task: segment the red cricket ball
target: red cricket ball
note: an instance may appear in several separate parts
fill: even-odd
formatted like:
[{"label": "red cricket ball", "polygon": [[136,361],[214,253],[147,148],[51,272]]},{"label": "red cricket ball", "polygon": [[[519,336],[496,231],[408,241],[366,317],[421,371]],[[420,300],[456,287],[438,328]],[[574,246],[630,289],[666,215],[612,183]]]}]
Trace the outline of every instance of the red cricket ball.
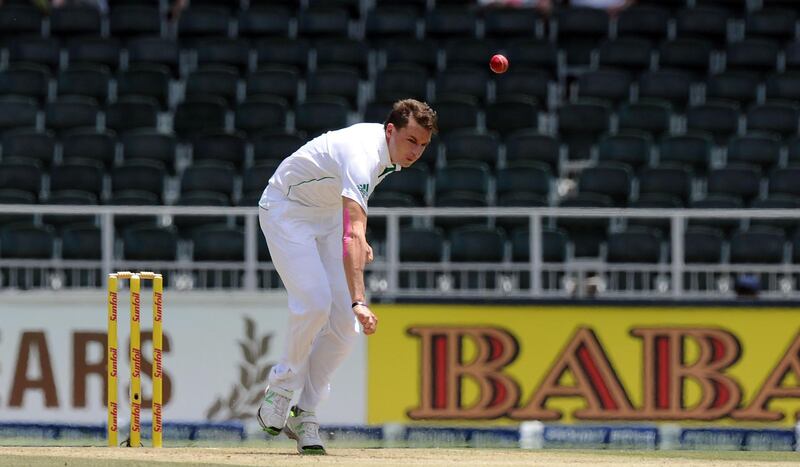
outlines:
[{"label": "red cricket ball", "polygon": [[490,64],[490,69],[495,73],[499,74],[503,73],[507,71],[509,66],[509,61],[504,55],[500,54],[496,54],[491,57]]}]

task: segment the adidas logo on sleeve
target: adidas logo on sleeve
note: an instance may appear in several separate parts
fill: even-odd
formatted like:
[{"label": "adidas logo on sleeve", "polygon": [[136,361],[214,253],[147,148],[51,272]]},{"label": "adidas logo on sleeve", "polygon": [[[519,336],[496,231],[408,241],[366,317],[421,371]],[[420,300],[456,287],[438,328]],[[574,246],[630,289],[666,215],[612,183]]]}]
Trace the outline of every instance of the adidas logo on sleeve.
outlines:
[{"label": "adidas logo on sleeve", "polygon": [[358,184],[357,186],[362,196],[366,199],[369,197],[369,184]]}]

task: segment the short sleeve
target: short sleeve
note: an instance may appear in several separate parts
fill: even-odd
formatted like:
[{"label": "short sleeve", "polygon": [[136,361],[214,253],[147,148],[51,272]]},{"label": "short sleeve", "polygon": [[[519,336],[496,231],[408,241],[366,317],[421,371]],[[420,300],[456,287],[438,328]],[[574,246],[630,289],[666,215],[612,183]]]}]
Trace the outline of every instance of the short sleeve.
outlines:
[{"label": "short sleeve", "polygon": [[341,195],[354,200],[360,204],[366,214],[367,210],[367,203],[370,191],[371,175],[371,171],[367,161],[358,161],[356,157],[350,156],[344,158],[342,166],[342,190]]}]

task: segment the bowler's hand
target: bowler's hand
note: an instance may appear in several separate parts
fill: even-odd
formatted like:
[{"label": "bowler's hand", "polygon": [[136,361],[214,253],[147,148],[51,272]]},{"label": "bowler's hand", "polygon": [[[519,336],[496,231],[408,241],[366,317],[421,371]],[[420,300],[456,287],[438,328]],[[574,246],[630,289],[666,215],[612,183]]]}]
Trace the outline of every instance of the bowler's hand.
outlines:
[{"label": "bowler's hand", "polygon": [[373,254],[373,250],[369,244],[367,244],[366,249],[366,263],[368,264],[372,262],[374,258]]},{"label": "bowler's hand", "polygon": [[356,305],[353,309],[354,314],[361,325],[366,335],[370,335],[375,333],[377,326],[377,318],[369,308],[368,306],[364,305]]}]

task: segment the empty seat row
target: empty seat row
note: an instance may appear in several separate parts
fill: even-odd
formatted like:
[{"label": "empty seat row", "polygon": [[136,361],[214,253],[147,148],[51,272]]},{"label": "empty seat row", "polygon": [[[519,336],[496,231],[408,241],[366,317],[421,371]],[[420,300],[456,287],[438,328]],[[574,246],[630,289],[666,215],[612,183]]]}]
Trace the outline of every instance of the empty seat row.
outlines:
[{"label": "empty seat row", "polygon": [[[595,103],[580,103],[566,106],[560,110],[560,137],[538,132],[533,121],[526,124],[534,127],[502,132],[491,131],[497,122],[492,115],[493,110],[512,122],[524,121],[524,114],[500,105],[487,108],[489,131],[476,130],[475,126],[447,131],[435,139],[420,163],[433,168],[437,162],[438,147],[445,147],[446,160],[475,159],[497,166],[502,146],[506,161],[539,160],[558,172],[561,143],[577,145],[585,141],[591,147],[596,145],[599,161],[622,161],[637,169],[654,163],[653,149],[657,149],[659,163],[681,163],[703,174],[711,165],[712,149],[727,148],[728,161],[754,164],[766,169],[784,165],[783,150],[787,149],[789,165],[800,159],[800,143],[796,137],[797,107],[774,103],[752,107],[747,116],[747,133],[716,141],[711,133],[703,131],[703,113],[717,109],[713,106],[698,106],[692,109],[690,131],[684,134],[662,135],[669,127],[666,109],[654,102],[623,104],[618,115],[618,132],[607,134],[610,118],[606,107]],[[240,132],[222,132],[224,112],[206,131],[197,121],[191,132],[182,132],[189,142],[228,141],[229,150],[218,151],[218,156],[239,166],[243,165],[246,136],[254,144],[254,161],[282,159],[304,142],[304,134],[285,130],[285,105],[278,100],[262,97],[243,103],[236,109],[234,125]],[[115,134],[94,129],[66,131],[58,135],[34,130],[35,113],[19,112],[0,118],[0,128],[6,128],[4,139],[13,151],[6,154],[38,158],[47,165],[53,158],[57,135],[70,147],[89,140],[103,141],[104,155],[87,154],[90,158],[113,159]],[[174,166],[175,136],[146,129],[120,132],[120,140],[128,147],[145,141],[148,135],[172,141],[167,148],[172,154],[164,155],[163,147],[148,157],[146,151],[138,156],[162,160],[168,166]],[[128,101],[112,105],[113,112],[106,112],[106,127],[119,119],[121,129],[137,125],[136,112],[129,112]],[[366,121],[383,122],[390,109],[389,104],[374,107],[373,117],[367,116]],[[456,112],[466,107],[450,106],[448,101],[440,107],[440,117],[464,118]],[[19,100],[7,98],[0,101],[13,111]],[[191,104],[181,113],[187,118],[198,115]],[[140,125],[147,127],[151,120],[144,119]],[[76,120],[81,113],[65,115]],[[180,113],[174,125],[181,128]],[[47,109],[56,111],[60,102]],[[536,113],[532,111],[527,114],[532,118]],[[16,124],[23,126],[14,130]],[[63,104],[74,104],[68,100]]]},{"label": "empty seat row", "polygon": [[[205,132],[223,131],[227,128],[228,108],[223,99],[211,96],[199,96],[180,103],[172,116],[171,123],[176,135],[183,139],[191,138]],[[280,131],[286,128],[289,105],[281,99],[273,96],[259,96],[240,103],[233,111],[232,129],[254,134],[264,131]],[[350,112],[346,99],[335,96],[317,96],[294,106],[294,126],[297,130],[311,134],[319,134],[327,130],[347,126]],[[90,99],[75,96],[54,101],[44,105],[44,128],[63,133],[88,128],[96,132],[101,108]],[[132,130],[156,127],[160,115],[154,101],[147,98],[132,96],[108,105],[105,110],[105,128],[123,133]],[[37,127],[39,108],[35,101],[19,96],[0,96],[0,134],[22,128]]]},{"label": "empty seat row", "polygon": [[[356,68],[345,65],[322,66],[304,75],[293,67],[276,65],[261,68],[240,78],[235,69],[224,65],[207,65],[194,70],[185,78],[185,98],[208,95],[222,97],[229,105],[244,98],[266,94],[279,96],[292,103],[297,102],[299,84],[305,81],[305,95],[334,95],[345,97],[352,106],[356,103],[363,80]],[[107,68],[101,65],[74,65],[60,72],[55,82],[56,93],[51,93],[51,75],[46,68],[31,63],[15,64],[0,72],[0,95],[7,94],[27,96],[42,102],[53,96],[76,95],[90,97],[101,103],[109,102],[111,85],[116,89],[116,96],[144,95],[157,100],[164,107],[170,95],[170,78],[162,65],[138,65],[121,72],[115,81]],[[424,99],[428,97],[428,82],[431,77],[425,68],[413,65],[393,65],[380,72],[376,78],[375,95],[380,101],[411,96]],[[488,100],[489,73],[482,67],[453,67],[436,74],[433,80],[436,96],[455,93],[471,95],[483,102]],[[497,78],[496,96],[523,94],[546,101],[548,84],[553,80],[547,72],[533,70],[511,74]]]},{"label": "empty seat row", "polygon": [[[169,174],[175,174],[179,140],[173,134],[161,132],[155,129],[143,129],[126,132],[118,137],[112,132],[100,132],[93,130],[69,132],[59,139],[53,132],[38,131],[30,127],[5,133],[0,140],[0,154],[3,160],[20,157],[34,160],[45,169],[52,165],[56,159],[57,147],[63,161],[75,158],[89,159],[100,162],[104,168],[111,167],[117,160],[116,153],[120,152],[123,160],[147,160],[154,161],[164,166]],[[248,140],[240,133],[206,132],[191,140],[192,158],[196,161],[228,162],[238,169],[246,165]],[[253,164],[267,163],[275,165],[293,152],[305,142],[303,135],[291,132],[265,132],[252,140]]]},{"label": "empty seat row", "polygon": [[[3,160],[20,157],[33,159],[46,168],[53,164],[58,146],[62,161],[76,158],[89,159],[108,169],[118,162],[118,151],[125,161],[144,159],[158,162],[171,174],[175,174],[177,139],[172,135],[151,129],[138,130],[122,134],[118,141],[114,133],[83,130],[66,133],[59,141],[53,133],[24,129],[6,133],[1,141]],[[439,165],[450,165],[459,161],[481,162],[491,169],[534,163],[543,164],[552,175],[560,174],[561,142],[558,138],[531,130],[516,131],[502,140],[497,133],[460,130],[438,137],[416,165],[432,171]],[[658,142],[643,132],[623,130],[618,133],[599,136],[597,143],[597,159],[600,163],[622,162],[638,173],[648,167],[681,166],[673,170],[687,171],[686,178],[702,177],[719,163],[712,164],[713,141],[710,135],[696,132],[665,137]],[[251,146],[244,134],[211,131],[201,133],[189,140],[192,160],[230,163],[237,170],[254,165],[275,166],[305,142],[303,135],[285,131],[265,132],[251,139]],[[728,143],[724,155],[727,165],[747,164],[755,166],[751,179],[760,179],[759,169],[765,173],[775,168],[792,167],[800,163],[800,139],[796,138],[787,141],[786,148],[777,136],[757,132],[732,138]]]},{"label": "empty seat row", "polygon": [[[229,222],[228,215],[174,215],[172,219],[172,224],[182,238],[191,237],[197,229],[212,224],[225,224]],[[142,188],[138,188],[114,192],[107,200],[107,205],[124,206],[160,206],[164,203],[154,194]],[[173,204],[177,206],[230,206],[230,200],[224,195],[217,192],[199,190],[180,194]],[[76,189],[54,191],[48,195],[47,203],[53,205],[90,206],[98,204],[98,197],[87,191]],[[43,214],[40,220],[42,224],[61,232],[78,223],[98,224],[97,215],[69,213],[71,214]],[[121,214],[114,217],[114,225],[118,236],[125,235],[129,229],[142,225],[157,226],[160,218],[155,215],[135,215]],[[0,204],[32,204],[35,198],[28,192],[12,189],[1,189],[0,194]],[[2,214],[0,218],[0,228],[19,223],[33,224],[36,220],[35,216],[30,214]],[[255,206],[255,200],[247,206]]]},{"label": "empty seat row", "polygon": [[[513,262],[530,262],[530,238],[528,228],[519,228],[512,231],[510,237],[510,256],[506,255],[504,230],[487,227],[469,226],[454,230],[449,234],[450,256],[445,255],[445,245],[448,239],[441,230],[428,228],[408,228],[403,230],[400,239],[399,258],[405,262],[440,262],[448,259],[454,262],[502,262],[508,258]],[[780,263],[786,260],[787,238],[779,231],[765,227],[757,227],[747,230],[737,231],[728,241],[714,229],[702,227],[692,227],[685,232],[684,262],[691,264],[713,264],[727,261],[734,264]],[[643,227],[632,227],[623,231],[609,233],[607,240],[606,260],[611,263],[656,263],[668,260],[667,246],[658,233]],[[567,259],[570,237],[564,230],[545,228],[542,234],[542,258],[545,263],[562,262]],[[800,237],[795,236],[791,241],[791,262],[800,263]]]},{"label": "empty seat row", "polygon": [[[740,208],[744,206],[793,208],[797,207],[800,194],[794,183],[799,169],[795,167],[776,170],[769,179],[769,198],[760,201],[761,177],[756,170],[747,166],[736,166],[710,171],[707,183],[708,199],[716,198],[729,203],[705,204],[691,193],[691,179],[687,170],[675,167],[645,169],[638,178],[638,201],[632,201],[633,182],[630,170],[620,164],[603,164],[583,171],[578,181],[578,198],[561,200],[560,206],[588,206],[603,207],[622,206],[656,208],[684,207],[692,199],[692,207],[719,207]],[[552,187],[552,178],[546,166],[535,164],[518,164],[499,170],[494,180],[494,190],[490,193],[490,178],[487,166],[477,163],[457,162],[439,170],[435,176],[434,203],[438,206],[489,206],[490,194],[496,194],[499,206],[548,206]],[[73,159],[52,167],[49,173],[49,191],[45,202],[49,204],[97,204],[104,194],[105,182],[103,167],[96,161]],[[230,206],[236,195],[234,187],[236,177],[232,166],[214,162],[198,162],[183,171],[180,178],[180,195],[177,204]],[[131,192],[144,193],[142,205],[162,204],[166,173],[162,164],[146,160],[133,160],[112,169],[108,203],[116,204],[117,196],[126,197],[132,201]],[[387,179],[372,199],[375,206],[418,206],[426,204],[430,182],[426,172],[419,169],[410,169]],[[20,159],[12,158],[0,164],[0,178],[3,188],[1,201],[5,203],[35,203],[42,187],[42,173],[36,165]],[[262,164],[248,170],[243,174],[240,205],[255,205],[275,166]]]},{"label": "empty seat row", "polygon": [[[759,198],[762,192],[762,173],[757,167],[745,164],[731,164],[727,167],[712,169],[708,174],[705,184],[707,195],[722,195],[738,200],[741,204],[733,207],[744,207]],[[627,165],[618,163],[603,163],[583,170],[578,178],[578,190],[582,193],[593,193],[607,196],[615,206],[624,206],[631,200],[633,192],[633,173]],[[643,169],[638,178],[639,195],[667,195],[674,198],[671,204],[665,202],[663,207],[684,207],[689,200],[699,198],[696,193],[693,197],[691,187],[692,179],[689,171],[682,167],[670,166]],[[768,177],[768,196],[782,196],[797,197],[800,192],[792,186],[798,170],[798,165],[774,170]]]},{"label": "empty seat row", "polygon": [[[483,23],[486,36],[534,35],[541,18],[534,9],[507,10],[489,9],[479,12],[461,2],[447,5],[438,3],[435,8],[425,11],[414,5],[393,3],[388,5],[381,4],[367,12],[364,24],[366,37],[375,38],[395,35],[414,36],[418,23],[422,23],[426,34],[434,37],[475,36],[479,22]],[[267,6],[255,5],[238,13],[238,34],[244,36],[289,35],[288,23],[297,16],[298,35],[315,37],[348,34],[351,21],[358,20],[360,9],[358,0],[338,0],[321,4],[315,2],[310,8],[296,10],[298,5],[285,6],[272,2]],[[176,30],[181,37],[224,36],[231,32],[230,23],[236,19],[231,10],[217,3],[192,6],[181,13]],[[728,23],[737,15],[727,9],[700,5],[696,8],[684,8],[675,12],[674,21],[677,35],[699,35],[723,41],[727,36]],[[163,29],[158,7],[138,5],[112,7],[109,16],[109,28],[113,36],[123,36],[158,33]],[[671,18],[670,10],[647,5],[626,9],[616,20],[616,33],[622,35],[666,36]],[[563,8],[551,19],[557,24],[561,35],[605,35],[609,33],[610,17],[604,10],[584,8]],[[100,33],[102,17],[96,9],[71,7],[57,9],[50,19],[50,32],[55,35],[96,34]],[[794,32],[791,26],[797,17],[793,10],[764,9],[751,12],[745,19],[746,33],[753,35],[765,34],[774,37],[792,37]],[[41,28],[42,16],[35,8],[13,5],[0,12],[0,20],[6,15],[21,18],[13,32],[38,32]]]},{"label": "empty seat row", "polygon": [[[166,34],[167,24],[157,6],[139,5],[111,5],[108,17],[108,28],[111,36],[121,38]],[[178,36],[188,39],[209,36],[229,36],[232,18],[229,9],[216,3],[211,5],[193,6],[182,11],[176,26]],[[50,35],[61,37],[98,35],[102,33],[104,17],[98,9],[87,6],[69,6],[54,8],[48,19]],[[240,13],[237,29],[242,37],[288,36],[290,21],[295,17],[290,9],[279,6],[251,8]],[[347,35],[350,19],[350,11],[343,8],[326,7],[302,10],[298,16],[298,27],[301,35],[315,37],[330,35]],[[44,17],[40,11],[28,5],[8,5],[0,9],[0,24],[10,25],[4,32],[6,37],[22,34],[41,34]]]},{"label": "empty seat row", "polygon": [[[800,239],[796,237],[789,244],[783,232],[767,227],[755,227],[733,233],[728,243],[723,236],[712,228],[695,227],[688,230],[685,235],[684,261],[689,264],[720,263],[726,260],[731,264],[757,264],[782,263],[787,260],[786,252],[788,246],[800,247]],[[664,248],[670,245],[663,243],[658,234],[645,228],[631,228],[626,231],[608,234],[606,261],[612,263],[658,263],[669,259],[668,251]],[[793,262],[800,262],[800,252],[796,251],[787,258]]]},{"label": "empty seat row", "polygon": [[[235,126],[247,131],[286,126],[287,103],[282,98],[296,98],[296,80],[284,81],[285,87],[272,80],[284,71],[266,70],[249,82],[251,97],[239,105]],[[486,107],[487,127],[506,133],[518,129],[538,126],[539,101],[533,93],[546,92],[547,81],[524,81],[524,74],[517,80],[502,81],[497,99]],[[440,108],[442,130],[477,126],[480,103],[470,96],[486,95],[485,84],[470,78],[481,77],[464,70],[454,69],[443,73],[437,87],[441,96],[436,104],[454,109]],[[768,96],[781,99],[750,107],[747,114],[747,129],[772,131],[787,136],[797,132],[798,100],[800,89],[800,78],[777,74],[768,85]],[[711,83],[708,94],[712,98],[704,104],[691,106],[686,110],[688,128],[709,131],[717,136],[728,137],[739,130],[739,107],[726,99],[740,97],[755,98],[753,88],[716,86]],[[326,105],[330,114],[340,121],[351,110],[358,93],[358,78],[342,68],[324,70],[310,77],[308,101],[297,105]],[[176,117],[181,114],[181,105],[206,108],[204,114],[215,120],[209,128],[225,128],[226,99],[236,99],[236,80],[229,86],[217,77],[222,70],[208,70],[207,74],[187,80],[187,99],[178,106]],[[50,104],[48,127],[57,129],[92,125],[99,109],[96,102],[69,95]],[[115,115],[128,114],[130,118],[110,118],[111,128],[125,129],[152,126],[159,110],[158,103],[147,97],[130,95],[111,105],[120,110]],[[626,99],[629,93],[627,82],[619,79],[613,71],[587,73],[578,80],[579,96],[612,100]],[[402,96],[425,98],[426,82],[402,81],[392,84],[390,77],[376,83],[376,100],[367,108],[365,117],[371,119],[375,113],[385,117],[392,98]],[[563,104],[557,115],[576,113],[581,132],[600,132],[609,129],[611,112],[601,102],[579,101]],[[643,77],[642,98],[659,98],[687,102],[689,88],[680,88],[680,80],[671,74]],[[25,70],[13,70],[21,73],[12,77],[12,71],[0,72],[0,93],[41,98],[47,87],[30,78]],[[8,110],[0,127],[31,126],[36,118],[36,103],[13,96],[3,96],[3,104]],[[642,101],[650,105],[661,125],[655,130],[662,131],[669,127],[669,117],[653,103]],[[95,100],[92,90],[69,90]],[[569,127],[571,120],[568,115],[561,127]],[[298,123],[314,126],[314,122],[302,119]],[[57,114],[63,114],[66,121],[58,122]],[[652,79],[662,84],[643,84]],[[336,98],[328,94],[350,98]]]},{"label": "empty seat row", "polygon": [[[528,262],[530,258],[530,236],[526,228],[515,229],[508,238],[502,229],[476,226],[464,226],[454,230],[447,236],[435,228],[404,228],[400,237],[399,257],[401,261],[418,263],[457,262]],[[691,228],[685,234],[684,262],[691,264],[713,264],[726,261],[732,264],[778,264],[788,261],[800,263],[800,236],[789,240],[781,232],[765,227],[756,227],[736,232],[727,243],[713,228]],[[658,263],[668,260],[667,247],[658,234],[645,228],[633,227],[624,231],[610,233],[607,240],[606,260],[610,263]],[[178,260],[178,244],[181,240],[173,228],[142,225],[128,229],[122,239],[122,260]],[[191,258],[196,261],[244,261],[244,233],[241,229],[212,223],[197,229],[191,237]],[[56,233],[46,227],[19,223],[3,228],[0,232],[0,258],[50,259],[55,256]],[[90,224],[72,224],[61,233],[61,259],[100,260],[100,229]],[[570,240],[565,231],[558,229],[544,229],[542,240],[542,254],[545,263],[562,262],[569,258]],[[263,239],[258,242],[258,261],[270,261],[269,252]]]},{"label": "empty seat row", "polygon": [[[602,162],[623,162],[638,171],[643,167],[658,165],[681,165],[687,167],[694,176],[703,176],[712,166],[712,157],[713,139],[710,134],[696,131],[680,135],[673,135],[661,139],[659,144],[645,132],[627,129],[614,134],[601,135],[597,143],[597,161]],[[787,140],[787,153],[785,162],[783,153],[784,142],[780,137],[780,133],[761,128],[757,131],[732,137],[720,146],[716,146],[719,158],[724,154],[725,164],[747,164],[755,166],[761,170],[768,171],[780,166],[797,164],[798,151],[796,139]]]},{"label": "empty seat row", "polygon": [[[100,103],[106,103],[110,98],[110,90],[112,83],[118,99],[129,96],[147,96],[157,101],[163,109],[167,104],[170,93],[170,77],[165,67],[161,65],[136,65],[123,72],[113,79],[107,67],[101,65],[77,64],[59,73],[55,82],[56,95],[78,95],[90,97]],[[47,69],[33,63],[13,64],[0,72],[0,95],[18,95],[31,97],[41,102],[47,100],[51,95],[51,74]]]},{"label": "empty seat row", "polygon": [[[369,51],[381,51],[386,63],[415,63],[429,69],[438,67],[438,51],[443,52],[445,65],[482,65],[487,55],[501,50],[505,51],[515,68],[556,68],[558,49],[556,43],[539,40],[510,40],[458,39],[440,44],[429,40],[411,40],[384,43],[371,48],[366,42],[350,39],[337,39],[314,43],[300,39],[275,39],[261,40],[253,45],[236,39],[209,39],[195,45],[197,64],[227,64],[241,72],[249,69],[252,49],[256,65],[283,64],[306,70],[314,50],[317,65],[336,64],[354,66],[363,73],[367,71]],[[678,68],[697,73],[707,72],[711,68],[713,44],[699,39],[678,39],[665,41],[657,46],[644,39],[623,38],[600,42],[596,47],[598,65],[603,66],[642,71],[654,67],[666,69]],[[776,69],[781,55],[786,69],[796,69],[800,64],[800,43],[794,42],[782,47],[768,40],[746,39],[728,45],[724,55],[727,68],[764,72]],[[175,73],[179,69],[181,50],[179,43],[163,38],[141,38],[127,45],[129,64],[154,63],[165,65]],[[87,38],[73,41],[67,47],[69,63],[89,63],[105,65],[114,70],[118,69],[123,48],[118,42]],[[60,64],[60,41],[44,38],[28,38],[14,41],[8,46],[10,62],[35,62],[57,70]]]},{"label": "empty seat row", "polygon": [[[192,51],[198,65],[221,64],[231,66],[241,73],[251,68],[251,52],[255,59],[255,67],[279,64],[306,71],[312,61],[317,65],[344,65],[356,67],[363,76],[368,70],[370,52],[380,52],[387,63],[416,63],[430,70],[437,68],[439,50],[445,54],[447,65],[482,65],[487,55],[503,48],[518,68],[556,68],[558,49],[554,43],[538,40],[514,40],[503,42],[472,39],[451,40],[441,44],[428,40],[401,39],[373,45],[357,39],[328,39],[316,42],[300,39],[274,38],[261,40],[251,44],[243,40],[220,38],[199,41],[190,48],[182,48],[183,44],[171,39],[152,37],[145,37],[133,40],[124,45],[116,38],[77,38],[65,43],[53,38],[27,37],[10,41],[8,46],[9,63],[37,63],[53,71],[74,64],[87,64],[102,65],[116,72],[123,63],[121,56],[127,55],[126,65],[155,64],[164,66],[175,76],[180,69],[182,52]],[[66,52],[67,62],[62,62],[62,51]]]},{"label": "empty seat row", "polygon": [[[800,198],[800,191],[792,185],[799,172],[797,166],[774,170],[765,180],[756,167],[740,164],[711,170],[704,182],[704,190],[693,189],[694,181],[692,173],[683,166],[667,165],[643,169],[636,178],[627,165],[616,163],[605,163],[583,170],[577,179],[578,197],[560,199],[560,206],[668,208],[696,207],[721,208],[794,208]],[[371,201],[375,206],[422,206],[430,196],[436,206],[469,206],[478,207],[491,205],[490,195],[496,195],[495,204],[499,206],[546,206],[551,204],[552,178],[546,166],[535,163],[517,163],[498,170],[494,179],[489,176],[488,168],[480,163],[456,162],[438,170],[433,178],[434,188],[430,191],[428,178],[423,170],[412,168],[385,180]],[[460,199],[460,204],[447,204],[444,199]],[[715,204],[706,202],[713,199],[718,200]],[[490,179],[495,184],[490,189]]]},{"label": "empty seat row", "polygon": [[[736,103],[725,100],[712,100],[702,104],[692,105],[686,109],[685,117],[686,127],[689,132],[701,132],[711,135],[716,144],[725,144],[732,137],[744,134],[745,131],[763,131],[776,134],[783,137],[792,137],[797,134],[798,122],[798,108],[795,103],[772,101],[764,104],[752,105],[744,115]],[[610,106],[605,103],[589,99],[583,99],[561,105],[556,111],[559,137],[569,145],[571,159],[589,159],[591,149],[600,136],[610,131],[612,111]],[[670,128],[669,112],[665,113],[664,103],[642,101],[633,105],[624,104],[619,110],[619,128],[649,131],[656,135],[662,134]]]},{"label": "empty seat row", "polygon": [[[391,100],[401,95],[428,98],[428,74],[424,68],[411,65],[391,65],[377,75],[375,97],[377,101]],[[91,97],[102,103],[108,99],[111,76],[106,66],[76,65],[60,73],[57,82],[58,95],[75,94]],[[637,91],[640,97],[665,99],[681,110],[689,101],[693,79],[690,74],[678,71],[659,71],[642,74]],[[223,98],[229,104],[239,98],[239,77],[234,69],[221,66],[210,66],[191,72],[186,81],[186,97],[212,95]],[[117,85],[117,95],[145,95],[157,99],[163,108],[169,96],[169,77],[162,65],[138,65],[120,74]],[[322,68],[307,76],[307,95],[333,94],[346,97],[351,106],[358,101],[360,77],[357,69],[344,66]],[[261,95],[267,91],[293,102],[298,98],[298,83],[303,75],[289,67],[271,66],[248,75],[245,80],[247,96]],[[487,101],[489,74],[484,69],[456,66],[437,73],[435,83],[435,95],[466,94]],[[30,96],[41,101],[49,95],[49,72],[32,64],[17,64],[0,73],[0,94],[16,94]],[[617,102],[629,98],[631,77],[620,71],[600,70],[584,74],[578,80],[577,92],[579,96],[603,98]],[[756,101],[759,78],[748,72],[728,72],[709,77],[706,95],[711,98],[731,99],[746,103]],[[525,94],[546,105],[551,78],[547,70],[525,70],[497,77],[497,96]],[[771,99],[799,99],[800,80],[796,73],[782,73],[770,77],[766,83],[766,98]]]},{"label": "empty seat row", "polygon": [[[800,74],[793,72],[770,74],[764,81],[756,74],[744,71],[733,71],[714,74],[698,80],[688,73],[680,70],[663,70],[642,73],[636,81],[628,72],[610,69],[601,69],[580,74],[572,92],[578,97],[598,98],[617,103],[629,100],[635,95],[639,99],[659,99],[669,102],[676,111],[682,111],[693,101],[697,101],[693,96],[699,83],[703,85],[704,96],[706,100],[722,99],[734,101],[744,106],[762,100],[798,101],[800,96]],[[761,90],[763,82],[763,96]]]},{"label": "empty seat row", "polygon": [[[142,128],[155,128],[158,124],[159,113],[157,103],[151,99],[139,96],[129,96],[109,104],[101,112],[101,106],[92,98],[81,96],[65,96],[46,103],[42,109],[44,117],[44,128],[55,132],[60,135],[72,130],[90,128],[97,129],[100,115],[104,115],[103,122],[106,129],[121,132]],[[39,108],[34,101],[22,97],[12,96],[0,96],[0,109],[5,113],[0,122],[0,133],[10,130],[37,126]]]},{"label": "empty seat row", "polygon": [[[36,63],[54,70],[74,64],[104,65],[114,72],[123,65],[150,64],[164,65],[175,76],[181,69],[182,55],[191,60],[183,66],[217,64],[229,65],[240,73],[266,65],[281,64],[307,70],[312,62],[318,65],[345,65],[355,67],[364,77],[370,68],[369,57],[372,51],[379,57],[378,67],[399,63],[415,63],[429,70],[456,65],[483,65],[487,56],[502,50],[508,56],[515,69],[537,68],[555,71],[559,65],[558,55],[562,44],[541,39],[526,39],[507,37],[501,39],[453,39],[446,41],[406,38],[376,43],[355,39],[337,38],[314,42],[303,39],[277,38],[262,39],[253,43],[241,39],[225,38],[206,39],[188,44],[171,39],[156,37],[141,37],[124,44],[115,38],[83,38],[62,42],[55,38],[26,37],[11,40],[7,46],[10,63]],[[598,66],[638,71],[653,69],[681,69],[698,75],[722,69],[763,73],[779,69],[800,70],[800,41],[790,42],[784,45],[762,38],[747,38],[727,44],[721,54],[716,53],[714,43],[698,38],[679,38],[654,43],[644,38],[618,38],[592,42],[588,51]],[[62,47],[65,52],[66,61],[62,61]]]},{"label": "empty seat row", "polygon": [[66,134],[60,139],[51,131],[38,131],[33,128],[24,128],[7,132],[0,139],[3,159],[19,157],[33,159],[46,168],[54,163],[58,144],[63,161],[74,158],[90,159],[101,162],[106,169],[116,161],[117,144],[119,143],[124,160],[146,159],[156,161],[163,165],[171,174],[175,174],[176,153],[178,142],[174,135],[153,129],[131,130],[118,136],[113,132],[99,132],[95,130],[77,130]]},{"label": "empty seat row", "polygon": [[[51,195],[66,190],[77,190],[91,194],[95,204],[105,192],[105,169],[100,161],[75,157],[65,159],[62,163],[51,166],[48,173],[48,191]],[[160,203],[164,196],[167,172],[163,164],[157,161],[145,159],[131,159],[110,169],[110,192],[114,193],[135,190],[152,194]],[[236,173],[233,165],[221,162],[200,160],[183,170],[180,177],[181,193],[200,191],[216,193],[224,196],[225,204],[229,205],[233,198]],[[34,203],[42,191],[44,173],[35,160],[11,157],[0,162],[0,188],[27,192],[34,197]],[[248,187],[261,185],[262,191],[272,173],[267,175],[264,171],[249,171],[245,172]],[[257,174],[261,179],[250,181]]]},{"label": "empty seat row", "polygon": [[[127,260],[154,260],[173,261],[178,259],[178,242],[181,241],[174,228],[145,225],[137,225],[127,230],[121,238],[122,248],[120,258]],[[50,259],[55,257],[55,244],[59,236],[51,228],[18,222],[0,229],[0,258],[5,259],[18,258],[23,259]],[[244,261],[244,234],[241,229],[218,224],[208,224],[196,230],[191,239],[191,259],[195,261]],[[60,258],[67,260],[99,260],[101,256],[101,230],[93,224],[75,223],[66,227],[60,234]],[[263,237],[259,242],[259,259],[263,261],[270,259]]]}]

